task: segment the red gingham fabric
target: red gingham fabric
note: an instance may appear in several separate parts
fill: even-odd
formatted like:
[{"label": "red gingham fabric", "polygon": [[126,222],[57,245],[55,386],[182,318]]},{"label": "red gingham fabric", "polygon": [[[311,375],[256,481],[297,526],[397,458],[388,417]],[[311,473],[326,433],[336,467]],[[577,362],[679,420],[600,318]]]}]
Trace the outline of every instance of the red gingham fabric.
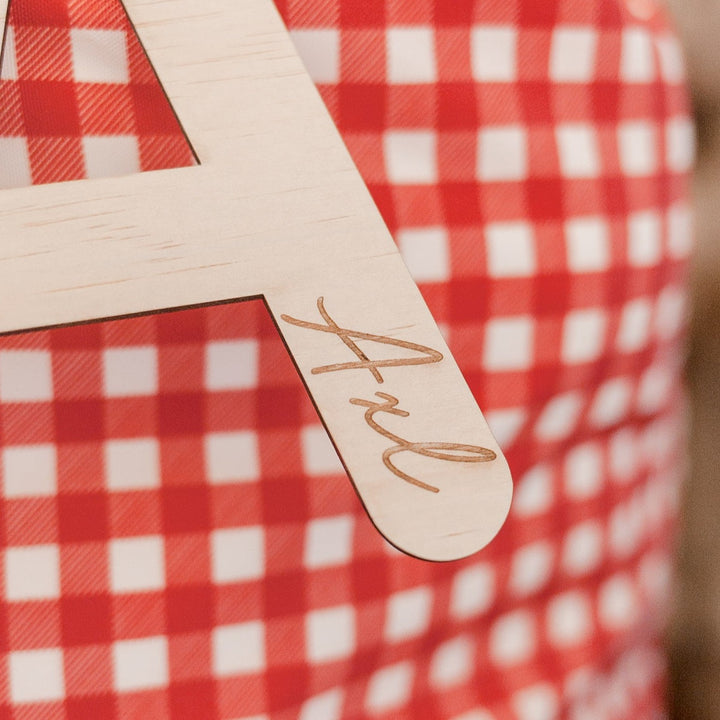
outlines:
[{"label": "red gingham fabric", "polygon": [[[292,37],[504,450],[517,482],[511,516],[496,540],[474,558],[432,565],[400,555],[379,538],[359,505],[262,303],[250,302],[0,338],[1,523],[0,614],[0,717],[15,720],[368,720],[612,720],[662,717],[664,662],[659,639],[668,592],[669,554],[683,454],[680,373],[685,298],[683,283],[690,243],[687,173],[693,158],[681,53],[662,13],[650,0],[277,0]],[[13,0],[0,84],[0,185],[6,187],[190,164],[193,157],[115,0]]]}]

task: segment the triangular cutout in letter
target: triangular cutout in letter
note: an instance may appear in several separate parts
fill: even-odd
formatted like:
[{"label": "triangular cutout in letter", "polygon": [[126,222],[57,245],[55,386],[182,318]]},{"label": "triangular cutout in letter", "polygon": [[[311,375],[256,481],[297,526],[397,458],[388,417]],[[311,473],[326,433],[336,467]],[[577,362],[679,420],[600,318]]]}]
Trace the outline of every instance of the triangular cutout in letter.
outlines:
[{"label": "triangular cutout in letter", "polygon": [[7,190],[0,195],[0,331],[12,331],[250,297],[264,297],[361,499],[375,525],[395,546],[422,559],[445,560],[466,556],[485,545],[497,532],[509,510],[511,483],[507,465],[297,55],[271,0],[168,0],[161,2],[126,0],[128,14],[200,160],[200,166],[118,177]]},{"label": "triangular cutout in letter", "polygon": [[0,136],[3,140],[3,165],[0,169],[0,189],[76,179],[126,175],[142,171],[194,165],[193,154],[169,102],[119,0],[92,4],[88,2],[39,2],[35,0],[11,0],[0,74]]}]

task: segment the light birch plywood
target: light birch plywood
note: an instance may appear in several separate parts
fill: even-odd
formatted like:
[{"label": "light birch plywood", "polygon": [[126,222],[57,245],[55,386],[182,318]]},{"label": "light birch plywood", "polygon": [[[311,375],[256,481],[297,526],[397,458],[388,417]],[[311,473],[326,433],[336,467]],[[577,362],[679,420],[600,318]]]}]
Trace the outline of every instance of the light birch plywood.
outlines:
[{"label": "light birch plywood", "polygon": [[259,296],[264,297],[357,491],[374,524],[393,545],[412,555],[434,561],[468,556],[488,543],[501,527],[510,506],[511,484],[508,466],[297,55],[271,0],[126,0],[125,7],[199,159],[200,166],[99,180],[72,182],[0,192],[0,331],[7,332]]}]

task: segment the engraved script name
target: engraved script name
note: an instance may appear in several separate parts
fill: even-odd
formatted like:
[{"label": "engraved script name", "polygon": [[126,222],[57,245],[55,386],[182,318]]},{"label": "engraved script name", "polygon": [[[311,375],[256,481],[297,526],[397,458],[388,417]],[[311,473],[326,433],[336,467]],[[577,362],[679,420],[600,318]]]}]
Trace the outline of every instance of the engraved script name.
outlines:
[{"label": "engraved script name", "polygon": [[[318,310],[325,324],[300,320],[284,314],[280,316],[283,321],[302,328],[334,334],[356,355],[356,361],[323,365],[311,369],[311,374],[317,374],[364,368],[370,372],[377,383],[385,383],[379,368],[409,366],[440,362],[444,358],[441,353],[429,347],[403,340],[342,328],[332,319],[325,307],[323,296],[317,299]],[[371,429],[395,443],[384,451],[382,457],[384,465],[397,477],[410,484],[429,492],[438,493],[439,489],[412,476],[397,467],[391,459],[395,455],[405,452],[439,460],[468,463],[490,462],[496,458],[496,454],[488,448],[460,443],[432,442],[414,442],[406,440],[380,425],[375,419],[377,412],[408,418],[410,413],[398,407],[399,399],[384,392],[375,392],[378,401],[355,398],[348,399],[351,404],[367,408],[364,414],[365,421]],[[420,354],[416,357],[371,360],[354,340],[364,340],[405,349]]]}]

